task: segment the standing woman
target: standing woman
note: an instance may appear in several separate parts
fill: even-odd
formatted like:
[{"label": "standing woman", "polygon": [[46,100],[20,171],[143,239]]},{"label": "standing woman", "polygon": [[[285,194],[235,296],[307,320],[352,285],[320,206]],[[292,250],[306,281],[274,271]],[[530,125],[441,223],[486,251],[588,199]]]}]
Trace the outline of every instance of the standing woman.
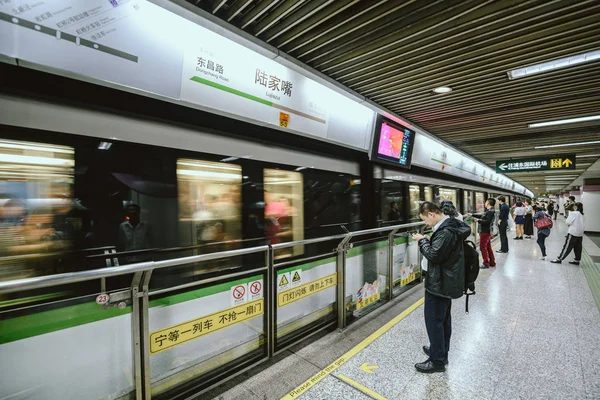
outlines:
[{"label": "standing woman", "polygon": [[529,199],[526,200],[525,209],[526,213],[525,215],[524,232],[525,238],[530,239],[533,234],[533,212],[532,201]]},{"label": "standing woman", "polygon": [[[551,225],[543,228],[538,228],[537,233],[538,239],[537,237],[537,242],[540,248],[542,253],[542,257],[540,257],[540,260],[546,260],[547,255],[546,253],[545,240],[550,234],[551,229]],[[532,217],[533,221],[538,221],[544,218],[551,218],[541,207],[537,206],[535,208],[536,214]]]},{"label": "standing woman", "polygon": [[555,263],[561,263],[574,248],[575,260],[568,263],[574,265],[579,265],[581,259],[582,249],[582,244],[584,232],[583,205],[579,202],[572,204],[566,223],[568,227],[568,232],[564,246],[559,256],[550,262]]},{"label": "standing woman", "polygon": [[516,206],[514,210],[513,215],[516,227],[516,235],[515,240],[523,240],[524,231],[525,217],[526,211],[521,201],[517,201]]}]

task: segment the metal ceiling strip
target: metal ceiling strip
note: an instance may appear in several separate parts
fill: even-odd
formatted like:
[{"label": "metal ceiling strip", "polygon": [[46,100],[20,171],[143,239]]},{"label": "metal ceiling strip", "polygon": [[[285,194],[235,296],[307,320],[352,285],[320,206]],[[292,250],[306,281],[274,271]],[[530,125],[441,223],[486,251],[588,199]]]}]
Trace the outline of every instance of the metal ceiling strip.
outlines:
[{"label": "metal ceiling strip", "polygon": [[258,2],[258,4],[244,15],[240,23],[240,28],[243,29],[247,28],[248,26],[268,12],[273,6],[277,4],[281,0],[263,0]]},{"label": "metal ceiling strip", "polygon": [[227,13],[226,18],[226,19],[229,23],[233,19],[247,7],[255,0],[237,0],[230,8]]},{"label": "metal ceiling strip", "polygon": [[300,24],[326,7],[334,2],[334,0],[312,0],[303,7],[287,16],[285,19],[281,20],[279,24],[272,27],[263,34],[265,41],[270,42],[294,27]]},{"label": "metal ceiling strip", "polygon": [[285,0],[284,2],[280,3],[272,10],[268,16],[266,16],[258,22],[254,28],[252,33],[256,36],[258,36],[277,23],[296,9],[304,4],[307,0]]}]

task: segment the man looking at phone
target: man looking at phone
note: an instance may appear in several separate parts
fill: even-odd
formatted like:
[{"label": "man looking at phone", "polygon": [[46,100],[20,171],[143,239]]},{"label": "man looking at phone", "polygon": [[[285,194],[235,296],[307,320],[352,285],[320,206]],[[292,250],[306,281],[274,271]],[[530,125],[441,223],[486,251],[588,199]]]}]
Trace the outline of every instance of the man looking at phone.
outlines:
[{"label": "man looking at phone", "polygon": [[424,307],[425,319],[430,345],[422,347],[428,358],[425,362],[414,364],[417,370],[424,373],[443,372],[448,361],[448,356],[451,333],[451,300],[462,296],[464,289],[464,259],[463,242],[471,233],[470,226],[456,219],[446,216],[436,204],[429,202],[425,202],[420,205],[419,216],[433,231],[431,238],[418,234],[413,234],[413,239],[417,240],[422,254],[427,259],[428,267],[425,279],[425,300]]}]

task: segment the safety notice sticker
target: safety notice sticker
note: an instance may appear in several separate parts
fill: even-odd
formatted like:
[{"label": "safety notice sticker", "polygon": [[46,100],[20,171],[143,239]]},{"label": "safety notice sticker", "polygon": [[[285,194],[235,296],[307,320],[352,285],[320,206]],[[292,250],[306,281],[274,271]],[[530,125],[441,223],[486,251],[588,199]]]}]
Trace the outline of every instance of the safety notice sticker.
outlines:
[{"label": "safety notice sticker", "polygon": [[264,314],[264,299],[259,299],[246,304],[234,307],[176,325],[159,330],[150,334],[150,353],[154,354],[197,338],[255,317]]},{"label": "safety notice sticker", "polygon": [[263,280],[261,279],[249,283],[248,285],[249,293],[249,300],[251,301],[259,299],[263,297]]},{"label": "safety notice sticker", "polygon": [[301,285],[302,283],[302,270],[300,269],[292,271],[291,272],[290,274],[291,278],[291,287],[297,287]]},{"label": "safety notice sticker", "polygon": [[240,284],[231,287],[231,306],[234,306],[242,304],[248,301],[248,284]]},{"label": "safety notice sticker", "polygon": [[286,272],[288,273],[284,273],[277,276],[277,291],[280,292],[286,290],[290,288],[291,275],[290,272]]}]

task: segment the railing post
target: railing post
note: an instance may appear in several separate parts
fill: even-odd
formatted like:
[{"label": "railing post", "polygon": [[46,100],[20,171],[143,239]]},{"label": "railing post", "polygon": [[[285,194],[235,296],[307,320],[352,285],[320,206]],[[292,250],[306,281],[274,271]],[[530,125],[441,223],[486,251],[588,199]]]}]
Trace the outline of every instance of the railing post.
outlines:
[{"label": "railing post", "polygon": [[[393,267],[394,257],[393,253],[394,247],[394,237],[400,228],[396,228],[392,230],[388,236],[388,276],[389,288],[388,299],[390,302],[393,298],[393,289],[394,285],[393,276]],[[408,240],[407,243],[408,246]]]},{"label": "railing post", "polygon": [[266,263],[268,268],[266,275],[266,293],[267,327],[267,335],[268,357],[270,358],[275,354],[276,338],[276,317],[275,319],[277,304],[277,283],[276,274],[274,266],[274,250],[270,244],[266,252]]},{"label": "railing post", "polygon": [[142,278],[143,272],[138,272],[134,274],[131,286],[132,306],[132,335],[134,355],[133,365],[134,365],[135,392],[136,400],[143,400],[143,377],[142,368],[143,362],[142,358],[141,321],[140,299],[138,297],[139,288]]},{"label": "railing post", "polygon": [[345,278],[346,258],[346,251],[350,248],[349,243],[353,236],[354,235],[350,233],[341,241],[337,247],[337,259],[336,263],[337,273],[337,298],[338,310],[337,308],[338,316],[338,329],[344,329],[346,326],[346,306],[345,302],[346,284]]},{"label": "railing post", "polygon": [[142,352],[142,368],[144,392],[144,400],[148,400],[151,399],[151,387],[150,364],[150,346],[149,339],[150,341],[149,322],[149,286],[152,270],[144,272],[142,280],[141,317],[142,322],[141,326]]}]

